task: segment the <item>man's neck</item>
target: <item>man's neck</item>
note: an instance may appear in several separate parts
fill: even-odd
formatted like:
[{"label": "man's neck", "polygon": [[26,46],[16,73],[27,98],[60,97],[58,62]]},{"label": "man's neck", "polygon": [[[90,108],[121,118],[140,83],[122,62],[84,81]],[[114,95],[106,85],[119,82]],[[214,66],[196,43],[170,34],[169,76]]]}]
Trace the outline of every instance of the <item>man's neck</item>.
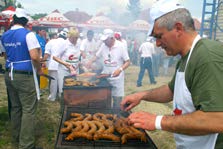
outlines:
[{"label": "man's neck", "polygon": [[196,33],[192,33],[194,34],[190,34],[184,39],[185,43],[184,41],[184,46],[182,47],[184,47],[181,53],[181,55],[183,58],[186,54],[187,56],[187,53],[191,50],[193,42],[194,42],[194,40],[198,34]]}]

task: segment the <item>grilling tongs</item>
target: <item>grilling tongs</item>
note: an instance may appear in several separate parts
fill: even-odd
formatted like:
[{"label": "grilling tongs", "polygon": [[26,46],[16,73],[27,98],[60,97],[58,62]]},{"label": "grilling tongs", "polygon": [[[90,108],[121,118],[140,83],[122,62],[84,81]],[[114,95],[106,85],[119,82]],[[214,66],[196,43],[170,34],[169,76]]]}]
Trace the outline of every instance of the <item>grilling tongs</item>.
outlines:
[{"label": "grilling tongs", "polygon": [[41,74],[39,75],[45,77],[50,80],[54,80],[56,79],[46,74]]},{"label": "grilling tongs", "polygon": [[112,77],[112,74],[101,74],[95,77],[98,79],[104,78],[108,78]]},{"label": "grilling tongs", "polygon": [[[129,111],[124,111],[120,109],[119,113],[118,114],[124,117],[128,117],[131,112],[132,111],[127,112]],[[128,107],[129,105],[129,103],[126,103],[124,106],[124,108]]]}]

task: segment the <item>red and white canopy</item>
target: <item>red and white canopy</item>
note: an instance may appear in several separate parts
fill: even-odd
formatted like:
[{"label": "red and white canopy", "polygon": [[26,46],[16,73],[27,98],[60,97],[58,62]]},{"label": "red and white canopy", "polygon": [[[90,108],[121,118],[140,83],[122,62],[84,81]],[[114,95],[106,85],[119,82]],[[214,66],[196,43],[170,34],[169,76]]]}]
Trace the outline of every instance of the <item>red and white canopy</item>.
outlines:
[{"label": "red and white canopy", "polygon": [[12,17],[13,16],[15,12],[15,8],[12,6],[10,6],[1,12],[4,14],[9,15]]},{"label": "red and white canopy", "polygon": [[[13,19],[13,16],[15,13],[16,8],[12,7],[14,6],[9,6],[9,7],[2,11],[2,15],[3,14],[7,16],[8,16],[8,17],[10,21],[10,23]],[[28,17],[29,21],[32,21],[33,20],[29,15]]]},{"label": "red and white canopy", "polygon": [[54,10],[52,13],[46,16],[32,22],[34,26],[39,26],[54,27],[65,27],[69,26],[74,25],[73,23],[57,10]]},{"label": "red and white canopy", "polygon": [[[6,23],[10,23],[12,20],[13,16],[15,13],[15,8],[13,6],[9,6],[9,7],[2,11],[1,14],[2,12],[0,19],[1,17],[0,21],[1,19],[1,22],[6,21],[11,21]],[[5,19],[6,18],[8,19]]]},{"label": "red and white canopy", "polygon": [[1,11],[0,13],[0,25],[7,27],[9,27],[10,23],[10,16],[2,13]]},{"label": "red and white canopy", "polygon": [[149,30],[149,26],[150,26],[148,22],[144,20],[135,20],[135,21],[130,24],[129,23],[128,29],[131,30],[137,30],[148,31]]}]

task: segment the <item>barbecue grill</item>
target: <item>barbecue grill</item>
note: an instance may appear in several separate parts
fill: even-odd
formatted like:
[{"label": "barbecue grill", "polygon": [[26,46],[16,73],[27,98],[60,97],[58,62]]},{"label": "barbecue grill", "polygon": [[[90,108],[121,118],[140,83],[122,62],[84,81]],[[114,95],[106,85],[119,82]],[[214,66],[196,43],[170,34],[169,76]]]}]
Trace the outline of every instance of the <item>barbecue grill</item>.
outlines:
[{"label": "barbecue grill", "polygon": [[[96,84],[96,86],[67,86],[63,85],[63,92],[64,104],[67,105],[71,105],[81,107],[90,107],[107,108],[111,108],[111,86],[106,79],[100,79]],[[72,78],[72,76],[68,76],[64,77],[64,80],[68,78]]]},{"label": "barbecue grill", "polygon": [[[85,108],[81,107],[65,106],[64,112],[61,120],[57,137],[57,140],[55,146],[56,149],[73,149],[77,148],[78,149],[82,148],[87,149],[100,149],[104,148],[111,149],[118,149],[116,148],[122,149],[126,148],[127,149],[134,149],[139,148],[144,149],[148,148],[149,149],[155,149],[157,148],[149,136],[146,133],[147,142],[141,142],[140,140],[136,140],[132,139],[133,140],[128,140],[128,142],[124,144],[119,143],[121,142],[116,142],[108,140],[102,140],[90,141],[83,138],[78,138],[72,141],[69,141],[65,140],[66,134],[61,134],[59,129],[63,128],[63,124],[65,121],[70,119],[70,113],[75,112],[83,114],[88,113],[92,114],[100,112],[100,113],[109,114],[117,114],[118,116],[122,116],[126,117],[130,114],[128,112],[124,112],[119,110],[120,109],[114,109],[94,108]],[[117,131],[114,133],[118,135]]]},{"label": "barbecue grill", "polygon": [[[64,140],[68,136],[65,134],[61,134],[60,129],[64,127],[64,122],[70,119],[70,114],[73,113],[87,114],[85,113],[93,114],[97,113],[110,114],[117,114],[117,116],[128,117],[129,113],[118,109],[112,109],[111,104],[111,86],[106,79],[100,79],[95,86],[63,86],[63,90],[64,106],[62,117],[59,126],[55,148],[58,149],[76,149],[74,148],[81,149],[105,149],[103,148],[112,149],[118,149],[116,148],[122,149],[126,148],[127,149],[136,149],[140,148],[144,149],[147,148],[152,149],[156,149],[156,146],[147,134],[146,135],[147,142],[141,142],[141,140],[135,140],[133,139],[122,145],[121,142],[116,142],[108,140],[104,140],[100,139],[95,141],[82,138],[77,138],[71,141]],[[63,79],[72,78],[72,76],[67,76]],[[114,132],[115,135],[121,135],[117,132]],[[146,131],[140,130],[144,132]]]}]

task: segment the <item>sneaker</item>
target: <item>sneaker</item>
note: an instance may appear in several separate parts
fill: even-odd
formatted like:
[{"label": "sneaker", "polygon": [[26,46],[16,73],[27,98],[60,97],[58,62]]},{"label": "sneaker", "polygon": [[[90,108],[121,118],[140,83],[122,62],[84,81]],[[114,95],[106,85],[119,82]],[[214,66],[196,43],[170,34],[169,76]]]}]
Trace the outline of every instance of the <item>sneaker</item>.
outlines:
[{"label": "sneaker", "polygon": [[48,99],[48,101],[54,102],[56,99]]},{"label": "sneaker", "polygon": [[150,83],[152,84],[156,84],[158,82],[155,81],[153,82]]},{"label": "sneaker", "polygon": [[135,86],[140,87],[142,86],[142,84],[138,84]]},{"label": "sneaker", "polygon": [[53,99],[51,95],[49,95],[48,100],[51,101],[55,101],[56,99],[54,97]]}]

